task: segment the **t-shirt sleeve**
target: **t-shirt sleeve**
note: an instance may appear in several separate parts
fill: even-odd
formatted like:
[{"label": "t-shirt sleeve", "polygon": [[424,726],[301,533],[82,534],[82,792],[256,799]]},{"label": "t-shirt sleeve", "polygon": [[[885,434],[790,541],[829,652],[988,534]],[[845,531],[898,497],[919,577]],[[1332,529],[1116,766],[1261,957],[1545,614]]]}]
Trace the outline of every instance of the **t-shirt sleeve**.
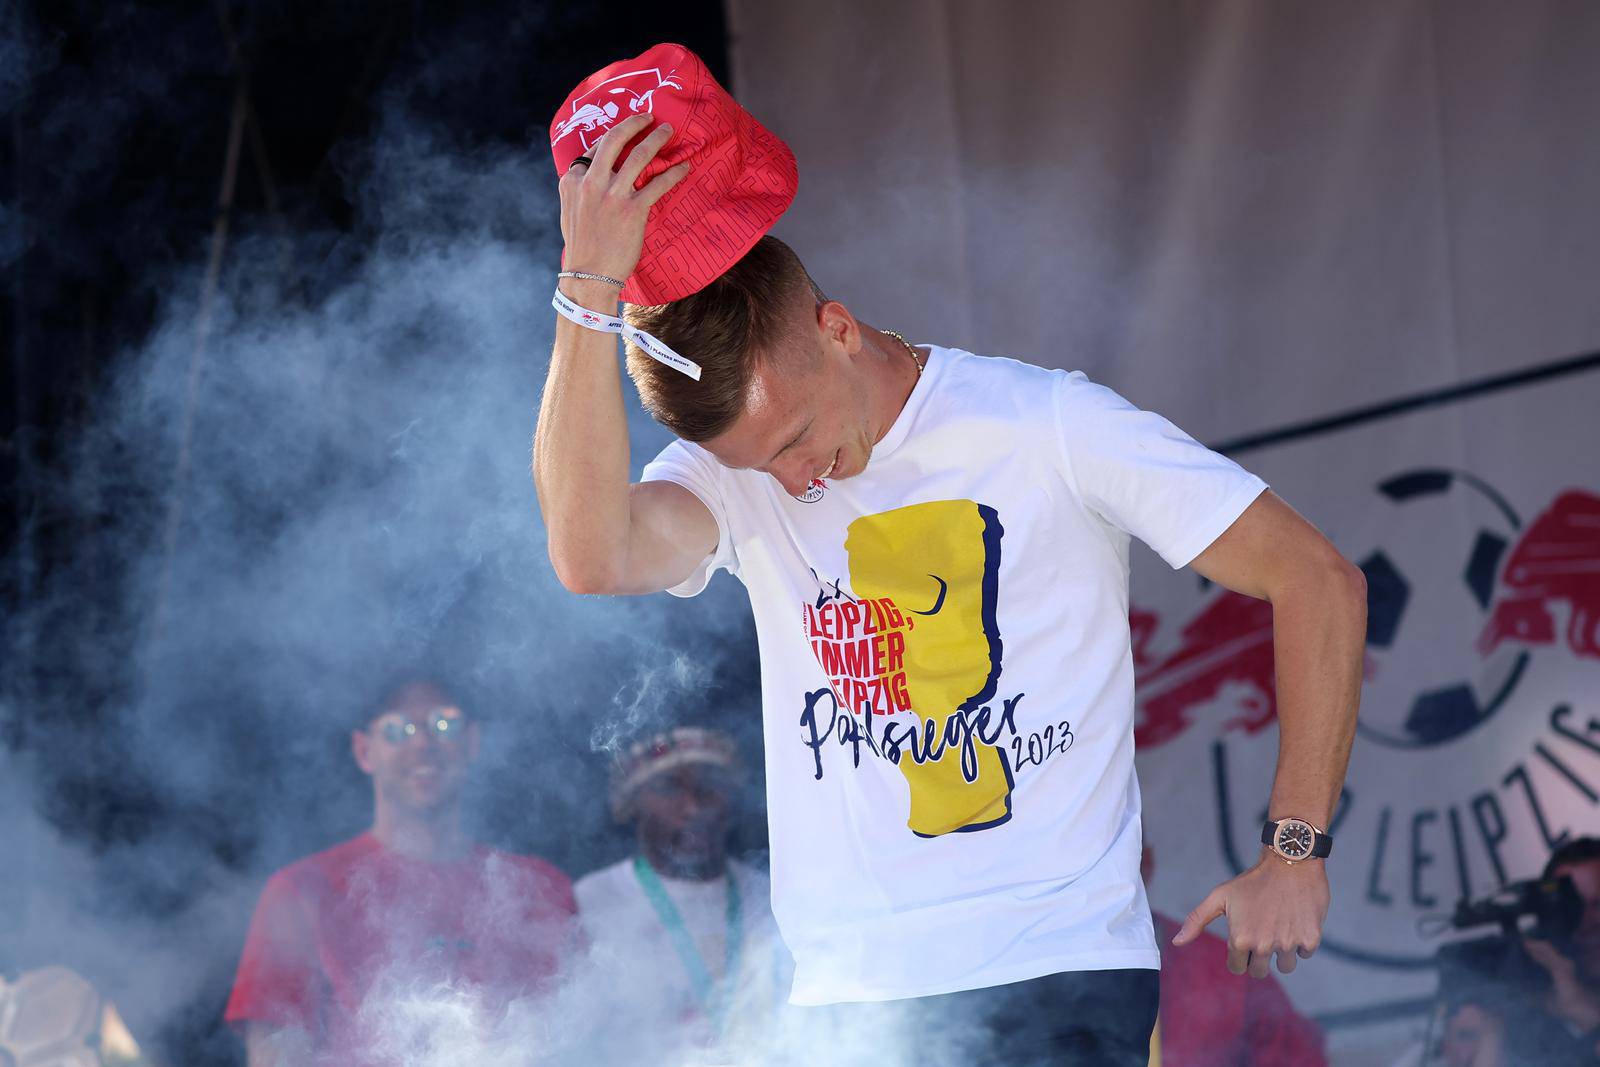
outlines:
[{"label": "t-shirt sleeve", "polygon": [[644,468],[640,481],[670,481],[685,487],[704,503],[716,521],[718,532],[718,544],[685,580],[665,591],[679,597],[693,597],[703,590],[716,570],[724,569],[737,574],[737,564],[728,525],[720,464],[703,450],[681,441],[673,441]]},{"label": "t-shirt sleeve", "polygon": [[1145,542],[1174,569],[1183,568],[1220,536],[1267,487],[1265,482],[1230,459],[1202,445],[1161,415],[1137,408],[1114,391],[1088,380],[1081,371],[1058,375],[1056,386],[1056,420],[1067,476],[1081,500],[1103,520]]},{"label": "t-shirt sleeve", "polygon": [[318,1029],[325,982],[315,949],[314,929],[306,902],[287,873],[281,871],[268,880],[255,910],[225,1013],[227,1023],[259,1022],[274,1026],[296,1026],[314,1034]]}]

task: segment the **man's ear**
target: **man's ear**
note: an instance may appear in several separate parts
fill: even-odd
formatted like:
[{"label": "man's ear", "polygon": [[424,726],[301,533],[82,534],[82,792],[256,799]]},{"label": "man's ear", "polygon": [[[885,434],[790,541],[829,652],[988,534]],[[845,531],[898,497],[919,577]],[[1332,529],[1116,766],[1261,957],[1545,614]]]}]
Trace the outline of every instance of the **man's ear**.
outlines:
[{"label": "man's ear", "polygon": [[862,346],[860,326],[851,312],[841,302],[829,300],[819,305],[817,312],[820,328],[826,341],[840,348],[850,355],[855,355]]},{"label": "man's ear", "polygon": [[350,735],[351,751],[354,758],[361,770],[369,776],[374,773],[372,764],[370,747],[371,743],[371,736],[365,730],[353,730]]}]

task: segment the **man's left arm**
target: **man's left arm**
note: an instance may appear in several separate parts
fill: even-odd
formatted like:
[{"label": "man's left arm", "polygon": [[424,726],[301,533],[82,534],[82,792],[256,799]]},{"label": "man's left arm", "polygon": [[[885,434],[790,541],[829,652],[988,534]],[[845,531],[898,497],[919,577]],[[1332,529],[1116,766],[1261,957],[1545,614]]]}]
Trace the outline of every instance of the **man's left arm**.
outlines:
[{"label": "man's left arm", "polygon": [[[1343,784],[1354,734],[1363,672],[1367,592],[1363,575],[1313,526],[1270,490],[1263,492],[1233,524],[1189,564],[1201,575],[1235,592],[1271,602],[1280,739],[1277,765],[1268,810],[1270,821],[1290,817],[1327,828]],[[1297,958],[1308,958],[1319,946],[1330,895],[1323,859],[1305,859],[1292,865],[1265,847],[1255,867],[1216,888],[1187,917],[1173,943],[1187,944],[1218,916],[1227,916],[1230,971],[1265,978],[1274,953],[1281,972],[1293,971]]]}]

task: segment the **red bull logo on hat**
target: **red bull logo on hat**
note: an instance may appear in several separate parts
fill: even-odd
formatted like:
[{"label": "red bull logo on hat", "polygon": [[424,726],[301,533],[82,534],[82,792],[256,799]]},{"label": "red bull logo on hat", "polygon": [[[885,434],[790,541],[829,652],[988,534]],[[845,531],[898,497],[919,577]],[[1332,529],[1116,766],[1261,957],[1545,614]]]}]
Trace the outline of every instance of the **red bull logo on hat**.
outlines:
[{"label": "red bull logo on hat", "polygon": [[[680,162],[691,165],[689,175],[650,208],[639,262],[623,286],[620,299],[629,304],[662,304],[692,295],[726,272],[771,228],[793,200],[798,184],[798,169],[791,150],[730,96],[699,57],[681,45],[662,42],[638,56],[606,65],[576,86],[554,115],[549,128],[552,159],[557,175],[565,175],[579,156],[588,154],[606,132],[635,115],[647,115],[672,127],[672,135],[634,181],[639,189]],[[632,149],[624,145],[619,160]],[[636,141],[649,133],[640,129]]]},{"label": "red bull logo on hat", "polygon": [[570,101],[568,117],[558,119],[552,138],[553,145],[573,136],[577,137],[585,153],[619,120],[638,113],[654,113],[654,97],[657,92],[683,89],[681,82],[674,80],[675,70],[664,72],[657,66],[618,74],[599,83],[584,97]]}]

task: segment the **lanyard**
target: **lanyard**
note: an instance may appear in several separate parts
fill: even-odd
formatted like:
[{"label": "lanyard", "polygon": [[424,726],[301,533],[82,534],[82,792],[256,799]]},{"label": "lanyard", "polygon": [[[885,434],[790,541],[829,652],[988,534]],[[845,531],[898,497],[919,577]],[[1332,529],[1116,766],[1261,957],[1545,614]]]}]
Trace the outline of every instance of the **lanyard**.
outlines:
[{"label": "lanyard", "polygon": [[634,859],[634,869],[639,882],[671,939],[687,971],[697,997],[710,1016],[719,1035],[723,1030],[734,984],[734,971],[740,955],[742,938],[741,903],[734,870],[728,868],[726,959],[721,983],[714,983],[703,959],[687,930],[680,913],[651,866],[641,854]]}]

